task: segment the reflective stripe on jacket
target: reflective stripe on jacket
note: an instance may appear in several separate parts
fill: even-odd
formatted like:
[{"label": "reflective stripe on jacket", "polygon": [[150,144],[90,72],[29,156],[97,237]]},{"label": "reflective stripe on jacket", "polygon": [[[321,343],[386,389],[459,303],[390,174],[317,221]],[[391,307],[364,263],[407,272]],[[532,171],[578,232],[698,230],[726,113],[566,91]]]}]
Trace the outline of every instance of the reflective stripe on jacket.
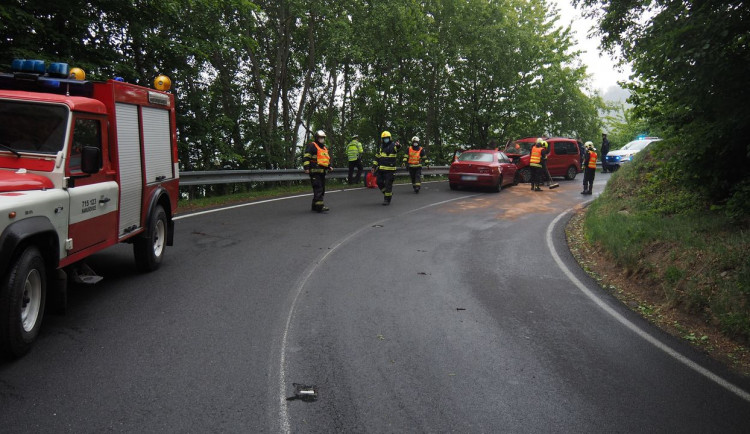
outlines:
[{"label": "reflective stripe on jacket", "polygon": [[593,151],[589,151],[589,158],[587,167],[591,169],[596,169],[597,154]]},{"label": "reflective stripe on jacket", "polygon": [[305,170],[308,170],[312,173],[324,173],[330,165],[330,159],[327,148],[325,146],[321,147],[315,142],[310,142],[307,146],[303,158],[303,166]]},{"label": "reflective stripe on jacket", "polygon": [[315,142],[315,147],[317,148],[317,152],[316,159],[318,165],[325,168],[329,167],[330,163],[330,159],[328,150],[324,145],[322,148]]},{"label": "reflective stripe on jacket", "polygon": [[407,163],[411,166],[419,166],[422,154],[423,148],[421,147],[415,150],[413,147],[409,147],[408,150],[408,158]]},{"label": "reflective stripe on jacket", "polygon": [[362,144],[356,140],[352,140],[347,146],[346,150],[348,159],[348,161],[355,161],[360,158],[361,154],[362,154],[363,150]]},{"label": "reflective stripe on jacket", "polygon": [[542,148],[536,146],[531,149],[530,160],[530,165],[536,167],[541,167],[541,164],[540,164],[542,156]]},{"label": "reflective stripe on jacket", "polygon": [[380,170],[388,170],[395,171],[397,163],[397,153],[400,146],[397,146],[394,142],[390,142],[390,143],[382,145],[376,155],[376,159],[373,165]]}]

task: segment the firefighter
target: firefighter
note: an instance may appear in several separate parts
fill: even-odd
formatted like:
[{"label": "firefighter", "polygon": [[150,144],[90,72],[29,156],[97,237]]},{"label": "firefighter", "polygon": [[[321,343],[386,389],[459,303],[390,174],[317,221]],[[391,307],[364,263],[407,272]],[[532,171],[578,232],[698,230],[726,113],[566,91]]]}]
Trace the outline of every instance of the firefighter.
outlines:
[{"label": "firefighter", "polygon": [[544,150],[543,141],[540,137],[533,148],[531,149],[530,154],[529,166],[531,167],[531,187],[532,191],[541,191],[541,181],[542,161]]},{"label": "firefighter", "polygon": [[303,158],[303,165],[305,173],[310,175],[311,182],[313,190],[312,211],[320,213],[330,210],[324,204],[326,173],[332,171],[329,153],[325,143],[326,135],[323,130],[318,130],[315,134],[314,141],[307,145]]},{"label": "firefighter", "polygon": [[419,146],[419,137],[415,136],[412,139],[412,144],[407,150],[408,152],[404,155],[403,162],[408,169],[410,175],[413,188],[415,193],[418,194],[421,188],[421,175],[422,167],[421,160],[425,157],[425,164],[429,164],[426,158],[426,152],[423,148]]},{"label": "firefighter", "polygon": [[[358,140],[358,135],[354,134],[350,142],[347,146],[346,150],[348,161],[348,184],[357,184],[360,182],[361,174],[363,170],[363,166],[361,161],[361,157],[363,152],[363,146]],[[355,167],[357,170],[356,179],[352,179],[353,174]]]},{"label": "firefighter", "polygon": [[373,163],[373,171],[377,173],[377,184],[384,196],[383,206],[386,206],[390,204],[392,197],[392,188],[395,176],[397,160],[397,153],[401,146],[398,141],[394,142],[391,137],[391,133],[387,131],[383,131],[381,135],[381,141]]},{"label": "firefighter", "polygon": [[545,140],[541,140],[541,138],[536,139],[541,141],[541,143],[544,149],[543,148],[542,158],[541,162],[542,168],[540,172],[541,176],[544,180],[544,184],[548,187],[550,187],[552,180],[549,174],[547,166],[547,159],[549,151],[549,144]]},{"label": "firefighter", "polygon": [[596,149],[591,141],[587,141],[585,145],[586,153],[584,159],[584,167],[583,190],[580,194],[588,195],[592,195],[592,189],[596,171],[596,164],[597,158]]}]

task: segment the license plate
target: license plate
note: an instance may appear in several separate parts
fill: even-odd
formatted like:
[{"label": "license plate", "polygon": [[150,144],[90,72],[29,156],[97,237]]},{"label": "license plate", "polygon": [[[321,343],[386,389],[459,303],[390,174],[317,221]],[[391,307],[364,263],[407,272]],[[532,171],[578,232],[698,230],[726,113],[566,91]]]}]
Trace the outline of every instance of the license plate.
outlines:
[{"label": "license plate", "polygon": [[478,179],[477,176],[476,176],[465,175],[460,178],[464,181],[475,181]]}]

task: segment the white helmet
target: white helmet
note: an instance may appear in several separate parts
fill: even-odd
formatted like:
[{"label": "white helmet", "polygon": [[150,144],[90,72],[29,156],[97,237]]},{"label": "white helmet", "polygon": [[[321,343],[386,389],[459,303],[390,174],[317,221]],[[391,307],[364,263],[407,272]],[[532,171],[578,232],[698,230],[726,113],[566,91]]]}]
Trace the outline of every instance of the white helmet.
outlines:
[{"label": "white helmet", "polygon": [[593,142],[589,141],[588,140],[585,144],[585,148],[589,150],[594,150],[595,152],[595,146],[594,148]]},{"label": "white helmet", "polygon": [[420,141],[419,137],[415,136],[413,137],[412,137],[411,141],[414,142],[418,142]]},{"label": "white helmet", "polygon": [[541,138],[537,138],[536,141],[537,144],[541,144],[545,141],[540,137]]},{"label": "white helmet", "polygon": [[318,130],[315,134],[315,137],[320,137],[324,138],[326,137],[326,133],[322,130]]}]

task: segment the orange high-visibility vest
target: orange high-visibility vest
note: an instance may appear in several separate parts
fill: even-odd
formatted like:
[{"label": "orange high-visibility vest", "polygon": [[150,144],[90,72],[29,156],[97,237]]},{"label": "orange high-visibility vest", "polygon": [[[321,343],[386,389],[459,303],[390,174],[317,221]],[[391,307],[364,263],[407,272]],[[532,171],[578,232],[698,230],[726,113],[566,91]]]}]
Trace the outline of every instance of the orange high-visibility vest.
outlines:
[{"label": "orange high-visibility vest", "polygon": [[409,165],[415,165],[419,164],[421,156],[420,156],[422,149],[420,146],[415,152],[413,149],[413,147],[409,147],[409,152],[408,161],[407,161]]},{"label": "orange high-visibility vest", "polygon": [[595,152],[591,151],[589,151],[590,157],[589,156],[588,168],[595,169],[596,169],[596,165],[597,155]]},{"label": "orange high-visibility vest", "polygon": [[324,147],[322,148],[316,143],[314,143],[317,150],[316,161],[318,166],[325,167],[329,167],[330,162],[330,158],[328,153],[328,149]]},{"label": "orange high-visibility vest", "polygon": [[531,149],[530,160],[530,165],[534,165],[539,166],[541,161],[542,148],[540,147],[536,147],[536,146]]}]

